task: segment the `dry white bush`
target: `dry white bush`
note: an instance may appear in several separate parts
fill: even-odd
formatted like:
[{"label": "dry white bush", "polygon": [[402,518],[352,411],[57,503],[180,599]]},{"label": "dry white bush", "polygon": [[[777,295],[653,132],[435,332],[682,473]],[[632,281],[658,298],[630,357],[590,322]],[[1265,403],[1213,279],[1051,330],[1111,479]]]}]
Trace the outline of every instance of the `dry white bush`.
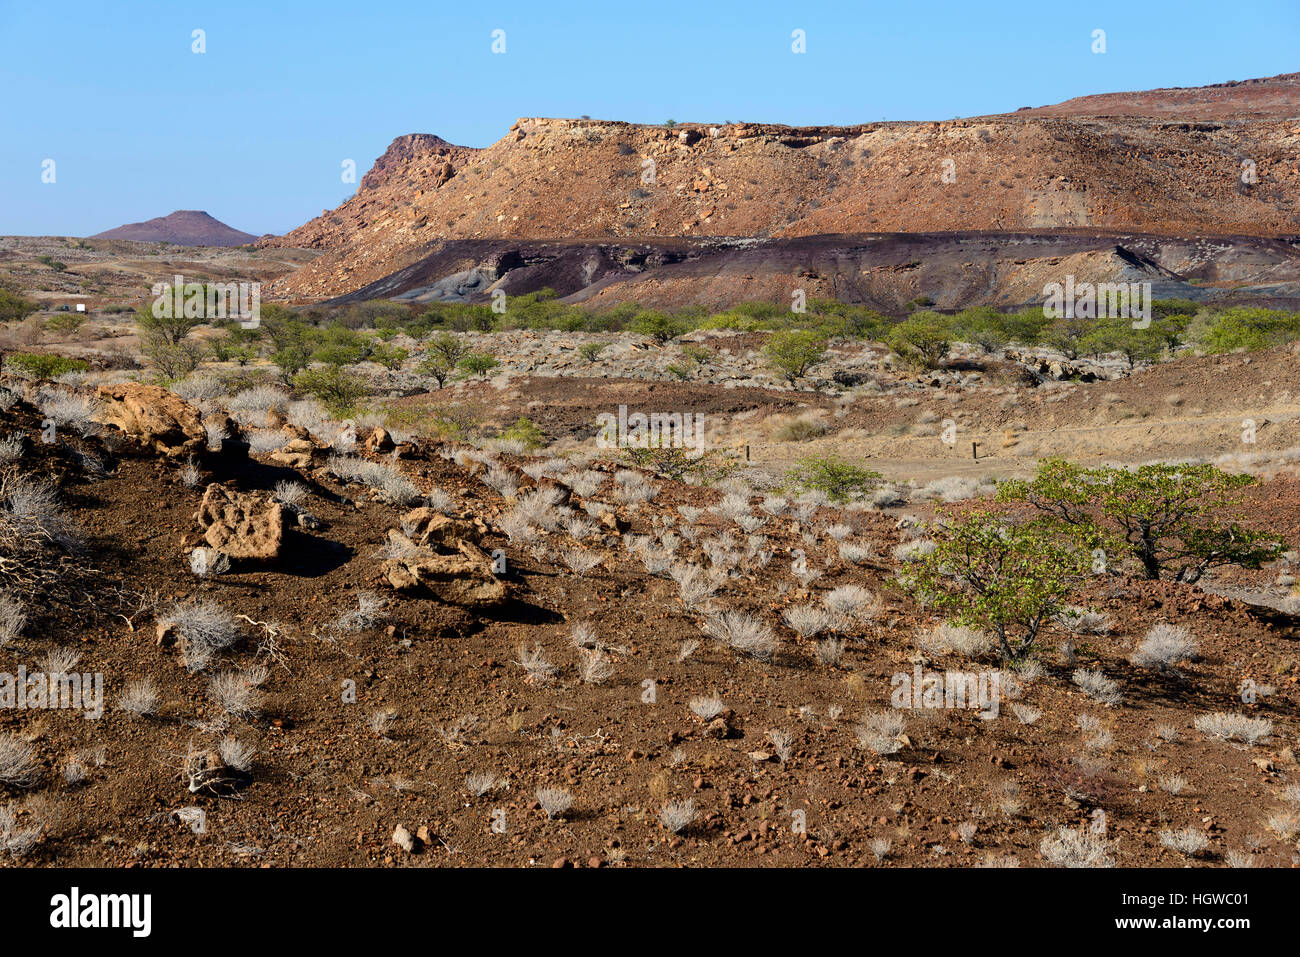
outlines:
[{"label": "dry white bush", "polygon": [[559,549],[559,553],[566,567],[578,578],[583,578],[603,561],[599,554],[578,547],[566,548]]},{"label": "dry white bush", "polygon": [[901,543],[893,549],[892,553],[895,560],[904,563],[911,563],[916,562],[934,552],[938,544],[929,539],[916,539],[911,541]]},{"label": "dry white bush", "polygon": [[886,710],[866,713],[854,731],[859,745],[879,755],[890,755],[902,749],[902,743],[897,739],[902,735],[905,728],[905,721],[897,711]]},{"label": "dry white bush", "polygon": [[118,708],[138,717],[145,717],[155,713],[160,699],[160,694],[157,687],[151,678],[146,677],[129,681],[124,688],[118,700]]},{"label": "dry white bush", "polygon": [[59,392],[43,395],[40,405],[43,415],[59,429],[69,429],[83,436],[89,436],[98,432],[98,425],[93,420],[94,408],[84,396]]},{"label": "dry white bush", "polygon": [[778,648],[778,641],[768,626],[759,619],[738,611],[726,610],[713,613],[707,617],[702,629],[705,635],[730,647],[736,651],[762,661],[770,660]]},{"label": "dry white bush", "polygon": [[1161,623],[1154,626],[1148,631],[1130,657],[1131,662],[1138,667],[1149,667],[1164,672],[1173,670],[1173,666],[1179,662],[1194,659],[1197,655],[1197,644],[1186,628],[1166,623]]},{"label": "dry white bush", "polygon": [[820,569],[816,569],[805,563],[797,562],[792,565],[792,573],[804,589],[808,588],[811,583],[824,575],[824,570]]},{"label": "dry white bush", "polygon": [[1114,706],[1120,704],[1122,700],[1118,682],[1108,678],[1099,671],[1080,668],[1072,674],[1072,681],[1089,697],[1110,706]]},{"label": "dry white bush", "polygon": [[855,564],[871,560],[875,557],[873,546],[869,543],[845,543],[839,546],[838,554],[841,559]]},{"label": "dry white bush", "polygon": [[396,711],[389,709],[383,709],[372,712],[367,722],[367,728],[379,738],[385,738],[391,729],[393,723],[397,716]]},{"label": "dry white bush", "polygon": [[24,604],[19,600],[7,594],[0,593],[0,648],[9,645],[20,636],[27,622],[26,610]]},{"label": "dry white bush", "polygon": [[466,776],[465,781],[466,790],[471,796],[476,798],[481,797],[498,787],[498,777],[491,773],[471,773]]},{"label": "dry white bush", "polygon": [[695,820],[697,812],[693,799],[671,801],[663,805],[659,814],[660,823],[671,833],[678,834],[685,830]]},{"label": "dry white bush", "polygon": [[548,819],[553,819],[558,816],[562,816],[571,806],[573,801],[572,794],[565,789],[557,787],[543,787],[537,789],[535,796],[539,804],[546,814]]},{"label": "dry white bush", "polygon": [[1300,832],[1300,813],[1289,809],[1275,813],[1269,817],[1267,823],[1269,828],[1283,841],[1292,841]]},{"label": "dry white bush", "polygon": [[684,662],[698,649],[700,642],[694,639],[687,639],[680,644],[676,660],[679,664]]},{"label": "dry white bush", "polygon": [[218,749],[221,757],[226,766],[241,772],[247,773],[251,771],[256,751],[254,747],[241,742],[233,736],[227,735],[221,741]]},{"label": "dry white bush", "polygon": [[688,609],[695,609],[703,602],[713,597],[718,588],[718,583],[709,576],[698,566],[688,562],[678,562],[669,569],[670,578],[678,585],[680,599]]},{"label": "dry white bush", "polygon": [[517,476],[512,472],[499,467],[494,467],[481,474],[481,482],[496,491],[505,498],[510,499],[515,498],[518,492],[519,485]]},{"label": "dry white bush", "polygon": [[875,838],[870,841],[869,847],[877,862],[883,862],[890,854],[892,847],[892,841],[887,838]]},{"label": "dry white bush", "polygon": [[595,523],[575,517],[566,521],[563,526],[566,534],[575,540],[580,541],[598,535],[601,527]]},{"label": "dry white bush", "polygon": [[535,643],[530,650],[526,644],[520,644],[517,651],[519,658],[515,661],[525,670],[527,681],[541,683],[551,680],[556,674],[558,669],[546,656],[540,644]]},{"label": "dry white bush", "polygon": [[582,621],[573,624],[570,635],[570,643],[577,648],[594,648],[598,646],[598,635],[590,622]]},{"label": "dry white bush", "polygon": [[1227,741],[1241,741],[1251,746],[1270,736],[1272,732],[1272,722],[1267,719],[1250,717],[1238,714],[1220,712],[1196,716],[1193,727],[1207,736]]},{"label": "dry white bush", "polygon": [[579,656],[578,673],[581,681],[590,684],[600,684],[613,675],[613,668],[608,659],[597,650],[590,650],[582,649]]},{"label": "dry white bush", "polygon": [[760,504],[761,510],[774,517],[779,517],[785,512],[789,504],[788,499],[778,496],[769,496],[764,498]]},{"label": "dry white bush", "polygon": [[387,599],[368,591],[361,591],[356,594],[356,607],[340,614],[326,626],[329,632],[340,634],[354,634],[372,628],[386,620],[388,603]]},{"label": "dry white bush", "polygon": [[1109,616],[1093,610],[1075,606],[1067,606],[1058,613],[1055,619],[1060,626],[1074,634],[1081,635],[1102,635],[1108,633],[1112,626]]},{"label": "dry white bush", "polygon": [[824,608],[820,608],[815,605],[792,605],[781,613],[781,620],[785,622],[795,634],[802,638],[810,638],[835,626],[835,616]]},{"label": "dry white bush", "polygon": [[1018,720],[1025,725],[1032,725],[1040,719],[1042,713],[1041,710],[1025,705],[1018,703],[1012,703],[1011,708]]},{"label": "dry white bush", "polygon": [[735,494],[726,494],[717,505],[711,507],[709,511],[723,518],[733,521],[750,514],[750,506],[747,496]]},{"label": "dry white bush", "polygon": [[598,471],[591,470],[579,471],[575,470],[561,475],[560,480],[570,488],[572,492],[581,498],[589,498],[597,492],[605,481],[605,475]]},{"label": "dry white bush", "polygon": [[209,682],[209,695],[222,712],[238,718],[251,719],[260,712],[263,696],[259,689],[241,672],[225,672],[214,676]]},{"label": "dry white bush", "polygon": [[17,821],[17,814],[12,804],[0,809],[0,848],[14,859],[20,858],[31,852],[39,841],[43,827],[38,823],[32,827],[20,826]]},{"label": "dry white bush", "polygon": [[688,525],[693,526],[697,523],[700,517],[704,513],[704,509],[692,506],[679,505],[676,509]]},{"label": "dry white bush", "polygon": [[25,440],[23,434],[10,434],[0,440],[0,464],[11,464],[21,459],[25,449]]},{"label": "dry white bush", "polygon": [[866,589],[856,585],[844,585],[831,590],[823,595],[823,603],[827,610],[838,617],[856,620],[867,620],[875,615],[874,596]]},{"label": "dry white bush", "polygon": [[281,480],[274,485],[273,498],[277,501],[287,506],[294,507],[302,503],[308,494],[308,487],[302,482],[287,480]]},{"label": "dry white bush", "polygon": [[553,487],[546,486],[534,488],[520,495],[517,500],[516,508],[534,526],[549,531],[554,531],[565,521],[573,515],[572,510],[561,505],[564,495],[563,490]]},{"label": "dry white bush", "polygon": [[81,658],[81,652],[69,647],[54,647],[49,649],[37,665],[47,676],[72,675]]},{"label": "dry white bush", "polygon": [[1252,868],[1254,865],[1254,860],[1248,852],[1235,849],[1231,849],[1226,852],[1224,858],[1226,864],[1232,868]]},{"label": "dry white bush", "polygon": [[726,707],[722,699],[715,695],[693,697],[689,703],[690,710],[698,717],[706,722],[710,721],[725,711]]},{"label": "dry white bush", "polygon": [[838,666],[842,659],[845,642],[838,639],[830,638],[818,642],[815,649],[816,659],[823,665],[829,667]]},{"label": "dry white bush", "polygon": [[191,572],[198,577],[203,578],[222,575],[230,571],[231,565],[230,558],[217,549],[206,547],[197,547],[189,553],[189,567]]},{"label": "dry white bush", "polygon": [[455,502],[452,496],[448,493],[440,489],[435,488],[430,490],[426,495],[424,499],[424,504],[428,507],[436,511],[444,514],[454,508]]},{"label": "dry white bush", "polygon": [[539,535],[530,522],[529,517],[517,508],[503,514],[497,521],[497,526],[508,538],[514,544],[525,545],[537,541]]},{"label": "dry white bush", "polygon": [[1177,774],[1172,774],[1162,777],[1159,782],[1159,785],[1162,790],[1172,795],[1176,796],[1184,792],[1189,785],[1189,781],[1184,776]]},{"label": "dry white bush", "polygon": [[918,645],[927,653],[936,656],[955,654],[972,659],[982,658],[992,653],[995,647],[993,640],[982,631],[943,621],[930,631],[920,633],[917,638]]},{"label": "dry white bush", "polygon": [[1039,849],[1045,859],[1054,866],[1070,868],[1106,868],[1115,866],[1111,843],[1084,826],[1077,829],[1061,826],[1053,833],[1048,833],[1040,842]]},{"label": "dry white bush", "polygon": [[1209,846],[1209,840],[1203,832],[1193,827],[1181,829],[1163,829],[1158,832],[1161,844],[1170,849],[1189,857],[1195,856]]},{"label": "dry white bush", "polygon": [[36,760],[36,752],[32,747],[14,734],[6,733],[0,735],[0,784],[18,788],[32,787],[39,780],[40,770]]},{"label": "dry white bush", "polygon": [[[627,505],[634,505],[652,500],[657,494],[657,488],[637,473],[620,472],[616,477],[616,487],[614,491],[614,500]],[[623,476],[633,476],[625,480]]]},{"label": "dry white bush", "polygon": [[289,441],[290,437],[287,433],[277,430],[254,429],[246,431],[246,436],[249,452],[256,455],[263,454],[279,450]]},{"label": "dry white bush", "polygon": [[279,413],[285,413],[290,409],[291,397],[283,391],[270,386],[260,385],[240,391],[230,398],[227,403],[227,410],[231,416],[243,424],[260,424],[266,420],[267,413],[273,410]]},{"label": "dry white bush", "polygon": [[768,734],[779,761],[783,764],[788,763],[794,752],[794,737],[790,732],[782,730],[769,730]]}]

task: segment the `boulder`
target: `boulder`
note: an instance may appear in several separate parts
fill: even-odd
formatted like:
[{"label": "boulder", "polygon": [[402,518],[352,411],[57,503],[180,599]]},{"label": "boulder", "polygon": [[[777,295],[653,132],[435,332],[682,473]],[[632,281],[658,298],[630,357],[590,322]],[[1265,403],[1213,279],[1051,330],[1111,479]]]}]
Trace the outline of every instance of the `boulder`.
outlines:
[{"label": "boulder", "polygon": [[231,558],[268,560],[278,557],[282,546],[283,534],[283,505],[252,495],[230,491],[216,483],[208,486],[200,506],[198,518],[208,544]]},{"label": "boulder", "polygon": [[199,453],[206,447],[207,435],[200,413],[196,408],[170,391],[157,386],[135,383],[119,383],[100,386],[97,391],[99,402],[94,421],[113,426],[166,457],[183,457]]},{"label": "boulder", "polygon": [[310,439],[294,438],[288,442],[281,448],[270,453],[269,457],[272,462],[292,468],[301,469],[311,468],[315,463],[320,451]]},{"label": "boulder", "polygon": [[494,576],[492,557],[477,545],[464,539],[456,539],[454,554],[440,554],[427,546],[417,545],[398,530],[392,529],[388,533],[392,551],[401,556],[386,560],[380,568],[392,587],[400,591],[426,590],[445,603],[475,608],[495,606],[506,600],[506,585]]},{"label": "boulder", "polygon": [[401,515],[402,527],[407,537],[417,546],[440,546],[444,550],[455,550],[457,541],[462,539],[477,545],[487,530],[483,522],[477,519],[470,521],[450,517],[428,507],[418,507]]}]

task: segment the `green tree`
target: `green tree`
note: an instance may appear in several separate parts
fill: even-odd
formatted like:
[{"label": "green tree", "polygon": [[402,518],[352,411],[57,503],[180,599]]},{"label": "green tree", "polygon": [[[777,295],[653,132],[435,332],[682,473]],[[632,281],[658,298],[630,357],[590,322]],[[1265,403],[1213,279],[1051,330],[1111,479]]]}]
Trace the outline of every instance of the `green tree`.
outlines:
[{"label": "green tree", "polygon": [[1136,559],[1147,579],[1169,577],[1175,581],[1194,583],[1211,567],[1232,565],[1255,568],[1278,557],[1286,546],[1279,536],[1242,527],[1240,523],[1242,500],[1239,490],[1256,483],[1254,476],[1226,473],[1209,464],[1147,465],[1132,469],[1109,467],[1087,468],[1058,458],[1042,461],[1033,479],[1006,482],[998,489],[998,501],[1027,503],[1099,543],[1113,540]]},{"label": "green tree", "polygon": [[527,451],[533,451],[543,446],[546,440],[545,434],[537,424],[527,417],[521,417],[512,425],[503,431],[501,437],[507,440],[521,442]]},{"label": "green tree", "polygon": [[579,353],[586,359],[588,363],[593,363],[606,348],[606,344],[597,342],[589,342],[582,345],[579,349]]},{"label": "green tree", "polygon": [[823,336],[809,329],[774,333],[762,349],[769,364],[792,384],[805,375],[809,368],[822,360],[825,356],[827,342]]},{"label": "green tree", "polygon": [[336,415],[348,412],[358,399],[366,395],[367,389],[364,381],[336,366],[328,365],[324,368],[308,369],[298,373],[292,380],[293,386],[299,391],[319,398]]},{"label": "green tree", "polygon": [[629,329],[634,333],[652,338],[661,345],[689,331],[687,323],[682,318],[655,310],[646,310],[637,314],[629,324]]},{"label": "green tree", "polygon": [[972,512],[940,522],[932,537],[936,548],[899,572],[899,580],[903,587],[928,606],[949,612],[956,623],[985,630],[996,637],[1004,660],[1023,658],[1032,648],[1042,626],[1060,612],[1072,587],[1090,571],[1090,557],[1070,528],[1055,519],[1041,518],[1018,522],[988,512]]},{"label": "green tree", "polygon": [[[192,331],[203,322],[203,318],[169,315],[156,315],[152,303],[148,303],[136,310],[135,321],[144,339],[154,338],[173,346],[178,345],[186,339]],[[175,310],[165,310],[171,312]]]},{"label": "green tree", "polygon": [[934,312],[914,312],[909,318],[898,323],[891,329],[887,338],[887,345],[902,357],[919,363],[927,368],[937,368],[947,356],[951,346],[951,320]]},{"label": "green tree", "polygon": [[288,343],[283,347],[278,349],[271,355],[271,360],[279,369],[283,380],[287,383],[292,381],[293,377],[306,368],[310,361],[310,352],[304,344],[298,343]]},{"label": "green tree", "polygon": [[1154,361],[1161,353],[1164,343],[1164,338],[1160,330],[1153,326],[1143,329],[1134,328],[1131,319],[1114,319],[1104,321],[1079,340],[1079,347],[1094,354],[1118,352],[1125,356],[1131,370],[1138,361]]},{"label": "green tree", "polygon": [[458,367],[468,375],[477,375],[481,378],[486,378],[487,374],[500,365],[499,361],[489,353],[469,352],[458,362]]},{"label": "green tree", "polygon": [[26,299],[16,285],[0,280],[0,322],[21,322],[29,315],[37,311],[38,305],[33,301]]}]

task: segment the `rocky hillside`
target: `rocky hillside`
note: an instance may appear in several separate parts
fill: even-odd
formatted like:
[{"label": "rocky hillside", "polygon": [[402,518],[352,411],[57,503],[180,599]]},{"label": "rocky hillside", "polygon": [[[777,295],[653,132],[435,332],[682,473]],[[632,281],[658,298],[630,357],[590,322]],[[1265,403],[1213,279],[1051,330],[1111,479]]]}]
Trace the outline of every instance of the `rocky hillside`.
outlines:
[{"label": "rocky hillside", "polygon": [[[753,123],[662,127],[590,120],[520,119],[503,139],[480,152],[450,146],[435,137],[403,137],[393,144],[348,204],[268,244],[322,246],[330,252],[277,287],[282,295],[316,297],[348,293],[419,260],[433,241],[464,238],[787,237],[842,233],[1081,228],[1181,234],[1230,233],[1272,237],[1300,232],[1299,95],[1292,76],[1206,92],[1221,119],[1196,119],[1201,102],[1187,91],[1155,91],[1129,98],[1144,115],[1091,115],[1078,102],[1060,117],[1039,111],[952,121],[799,128]],[[1243,161],[1251,163],[1253,183],[1243,181]],[[1094,108],[1104,112],[1111,101],[1103,97]]]}]

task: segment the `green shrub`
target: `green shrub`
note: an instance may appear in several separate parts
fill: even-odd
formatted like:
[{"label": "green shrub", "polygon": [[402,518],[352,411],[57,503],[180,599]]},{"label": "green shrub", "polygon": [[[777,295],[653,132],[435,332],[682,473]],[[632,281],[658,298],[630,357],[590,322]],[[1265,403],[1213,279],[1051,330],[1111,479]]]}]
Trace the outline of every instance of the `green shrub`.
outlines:
[{"label": "green shrub", "polygon": [[489,353],[469,352],[458,362],[458,367],[467,375],[477,375],[481,378],[486,378],[487,374],[500,365],[499,361]]},{"label": "green shrub", "polygon": [[893,327],[888,334],[887,343],[897,354],[906,359],[917,362],[927,368],[937,368],[948,355],[951,344],[951,320],[934,312],[918,312]]},{"label": "green shrub", "polygon": [[763,351],[770,365],[792,384],[805,375],[809,368],[825,358],[826,338],[808,329],[774,333],[764,346]]},{"label": "green shrub", "polygon": [[501,433],[501,439],[521,442],[527,451],[533,451],[543,446],[546,441],[546,435],[537,424],[527,417],[521,417],[512,425]]},{"label": "green shrub", "polygon": [[88,364],[85,360],[44,353],[19,353],[4,353],[3,360],[4,364],[27,376],[36,379],[52,379],[69,372],[82,372],[88,370]]},{"label": "green shrub", "polygon": [[292,385],[300,392],[316,397],[335,414],[346,413],[368,391],[364,381],[336,366],[327,366],[324,368],[303,370],[293,377]]},{"label": "green shrub", "polygon": [[926,606],[950,613],[956,624],[982,629],[997,638],[1003,659],[1023,658],[1032,648],[1041,627],[1062,609],[1071,588],[1087,574],[1091,566],[1088,552],[1063,523],[1045,518],[1015,523],[1004,516],[976,511],[940,522],[933,536],[935,549],[899,571],[900,584]]},{"label": "green shrub", "polygon": [[856,466],[836,456],[811,456],[799,459],[786,475],[790,483],[799,492],[820,491],[836,502],[845,502],[857,495],[864,494],[882,480],[880,473]]}]

